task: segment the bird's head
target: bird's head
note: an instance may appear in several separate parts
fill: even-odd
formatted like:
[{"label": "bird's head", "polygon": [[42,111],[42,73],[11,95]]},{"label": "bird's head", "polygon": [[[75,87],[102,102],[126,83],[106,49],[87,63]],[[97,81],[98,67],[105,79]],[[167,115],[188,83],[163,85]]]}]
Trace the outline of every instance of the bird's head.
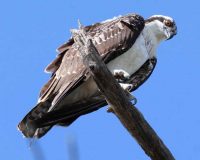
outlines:
[{"label": "bird's head", "polygon": [[177,27],[175,22],[171,17],[160,15],[154,15],[152,16],[145,21],[145,24],[149,26],[152,26],[154,34],[156,34],[157,38],[161,40],[168,40],[172,38],[173,36],[177,34]]}]

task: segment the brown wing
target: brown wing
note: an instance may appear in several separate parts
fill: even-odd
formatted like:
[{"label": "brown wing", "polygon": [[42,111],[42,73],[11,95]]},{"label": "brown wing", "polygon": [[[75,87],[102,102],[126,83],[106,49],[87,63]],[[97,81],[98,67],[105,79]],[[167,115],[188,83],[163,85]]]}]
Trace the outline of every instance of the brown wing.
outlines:
[{"label": "brown wing", "polygon": [[[92,39],[96,47],[103,59],[106,63],[128,50],[134,43],[144,26],[144,20],[141,16],[134,14],[129,15],[120,17],[114,20],[100,23],[96,23],[95,25],[88,26],[84,28],[88,34],[92,37]],[[89,73],[83,64],[80,54],[73,46],[74,41],[70,38],[69,42],[61,46],[58,50],[60,53],[56,59],[45,69],[52,72],[53,77],[42,89],[40,95],[40,100],[44,101],[53,95],[55,95],[53,103],[56,104],[62,99],[62,97],[68,94],[83,82],[86,77]],[[52,90],[52,86],[54,86]]]},{"label": "brown wing", "polygon": [[[83,101],[82,101],[75,103],[71,106],[71,105],[45,114],[43,117],[35,121],[39,124],[38,126],[40,127],[49,126],[57,124],[66,126],[73,122],[73,121],[81,115],[89,113],[99,109],[107,104],[104,97],[100,95],[96,95],[96,96],[89,97]],[[139,70],[132,75],[128,81],[124,81],[124,83],[128,83],[133,85],[133,88],[130,90],[132,91],[136,90],[139,87],[149,78],[155,68],[157,61],[156,57],[151,59],[147,60]]]}]

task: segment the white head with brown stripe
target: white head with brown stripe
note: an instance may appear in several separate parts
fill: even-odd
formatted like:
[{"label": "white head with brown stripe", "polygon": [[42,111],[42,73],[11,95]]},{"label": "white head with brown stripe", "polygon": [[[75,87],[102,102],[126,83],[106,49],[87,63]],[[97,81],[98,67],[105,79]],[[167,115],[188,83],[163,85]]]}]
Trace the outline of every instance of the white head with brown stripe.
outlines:
[{"label": "white head with brown stripe", "polygon": [[154,15],[152,16],[145,21],[145,26],[147,26],[151,28],[151,29],[159,40],[168,40],[172,38],[173,36],[177,34],[177,27],[175,22],[171,17],[160,15]]}]

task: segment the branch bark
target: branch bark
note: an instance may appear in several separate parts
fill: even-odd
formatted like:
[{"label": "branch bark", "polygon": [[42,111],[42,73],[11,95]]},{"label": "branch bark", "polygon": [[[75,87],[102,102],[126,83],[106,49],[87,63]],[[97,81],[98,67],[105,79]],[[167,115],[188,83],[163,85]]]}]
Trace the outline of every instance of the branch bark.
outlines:
[{"label": "branch bark", "polygon": [[73,37],[76,43],[77,47],[81,54],[83,59],[84,64],[88,67],[97,85],[102,93],[105,97],[107,102],[113,109],[115,114],[119,119],[124,126],[129,132],[137,141],[142,148],[149,157],[153,160],[173,160],[175,159],[168,149],[152,128],[144,118],[143,116],[136,107],[132,105],[124,90],[121,87],[116,81],[108,69],[105,64],[101,59],[97,50],[93,44],[91,39],[86,34],[83,29],[79,26],[80,30],[72,30]]}]

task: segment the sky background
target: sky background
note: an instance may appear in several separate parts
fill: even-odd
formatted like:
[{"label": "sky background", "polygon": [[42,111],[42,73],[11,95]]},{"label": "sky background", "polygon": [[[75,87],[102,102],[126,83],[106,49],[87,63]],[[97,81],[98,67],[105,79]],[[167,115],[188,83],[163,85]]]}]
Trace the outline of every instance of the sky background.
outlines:
[{"label": "sky background", "polygon": [[[158,49],[158,63],[152,75],[148,81],[134,93],[138,100],[137,107],[171,151],[177,160],[195,160],[200,159],[200,119],[199,112],[200,88],[199,84],[200,80],[200,56],[199,41],[200,33],[199,29],[200,23],[200,2],[194,0],[177,2],[173,0],[162,1],[156,0],[108,0],[94,1],[88,0],[84,1],[80,0],[75,0],[71,1],[61,0],[57,1],[53,0],[39,1],[22,0],[14,1],[8,0],[6,1],[1,1],[0,10],[0,90],[1,107],[0,126],[0,159],[7,160],[98,160],[106,159],[143,160],[149,159],[134,139],[129,134],[120,123],[118,119],[112,114],[107,113],[105,107],[93,113],[81,117],[68,128],[55,127],[46,135],[40,140],[32,143],[31,148],[29,141],[23,138],[21,134],[16,128],[17,124],[23,117],[36,103],[39,91],[43,84],[48,80],[49,76],[43,72],[44,68],[55,58],[56,54],[55,49],[70,37],[69,29],[77,27],[77,19],[80,19],[83,24],[87,25],[120,15],[136,12],[146,18],[152,15],[157,14],[169,15],[175,19],[178,27],[178,35],[169,41],[163,42]],[[69,154],[74,147],[77,152],[78,156],[71,159]]]}]

